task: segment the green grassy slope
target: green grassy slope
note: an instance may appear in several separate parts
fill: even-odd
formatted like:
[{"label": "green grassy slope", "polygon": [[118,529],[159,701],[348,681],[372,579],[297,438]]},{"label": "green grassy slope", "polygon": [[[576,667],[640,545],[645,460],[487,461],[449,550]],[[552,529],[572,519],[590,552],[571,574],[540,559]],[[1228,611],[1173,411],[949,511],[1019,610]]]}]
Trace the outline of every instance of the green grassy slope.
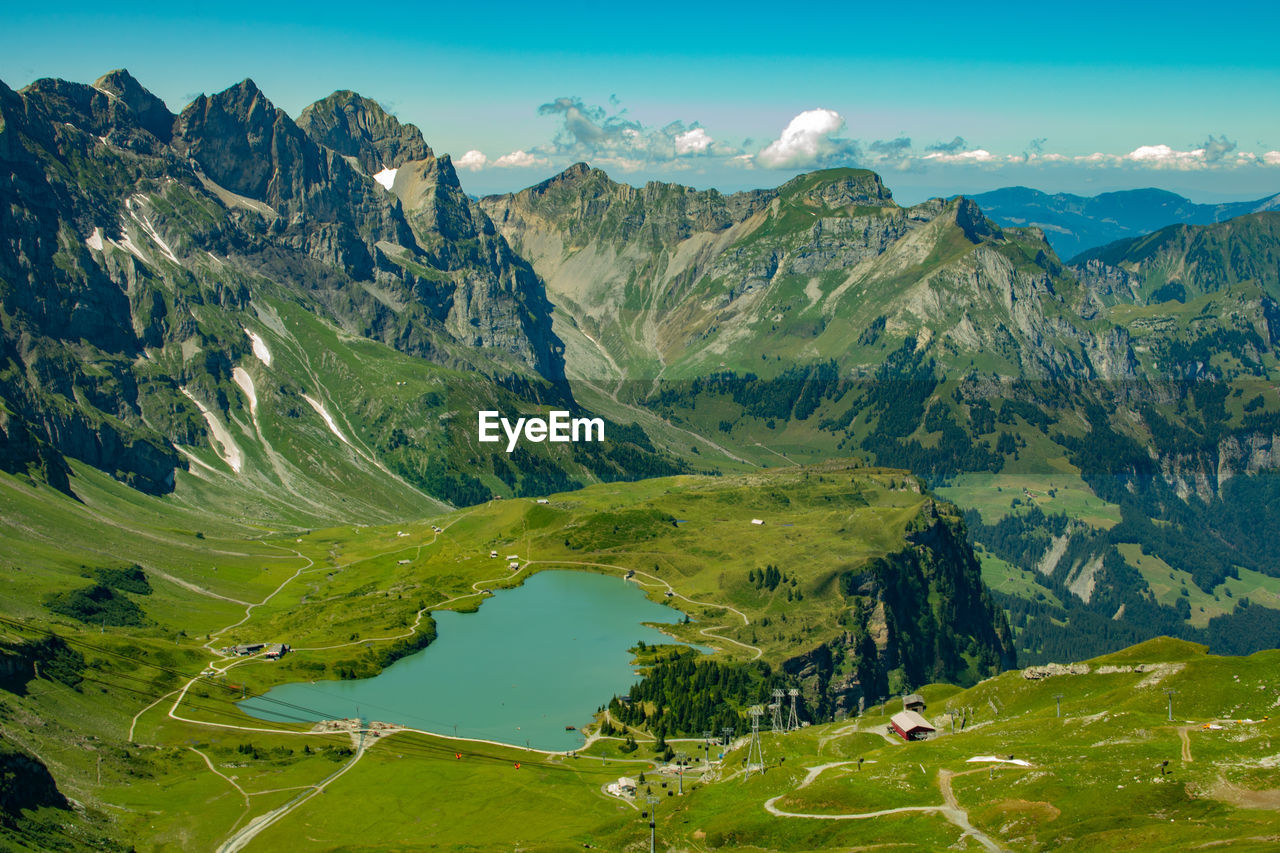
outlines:
[{"label": "green grassy slope", "polygon": [[[684,609],[695,621],[671,629],[682,638],[717,648],[725,659],[781,661],[839,635],[850,600],[836,589],[837,574],[899,549],[930,499],[903,473],[834,463],[819,468],[719,477],[680,477],[592,487],[551,496],[547,503],[510,499],[389,526],[350,525],[323,529],[254,523],[193,508],[200,495],[216,495],[216,479],[189,491],[185,479],[171,498],[146,497],[89,468],[73,471],[78,501],[46,486],[6,475],[0,482],[0,513],[5,541],[3,643],[12,651],[55,630],[86,660],[77,684],[67,685],[28,674],[0,693],[0,735],[44,763],[67,795],[87,806],[79,822],[84,837],[128,838],[146,850],[209,845],[243,827],[245,820],[286,804],[350,762],[346,735],[305,734],[309,726],[265,724],[242,715],[233,702],[280,682],[372,673],[433,630],[429,610],[483,606],[484,589],[514,584],[535,571],[558,568],[636,575],[635,582],[655,599]],[[453,784],[432,757],[453,769],[452,750],[431,739],[395,735],[395,752],[376,746],[343,783],[364,778],[393,799],[419,778]],[[141,625],[124,626],[50,612],[48,595],[82,587],[136,564],[144,571],[152,592],[117,592],[143,610]],[[578,816],[567,825],[584,833],[611,820],[586,807],[606,777],[598,760],[591,772],[558,770],[564,789],[550,806],[533,772],[521,777],[533,812]],[[276,665],[257,658],[224,659],[214,649],[265,638],[288,642],[298,649]],[[479,819],[487,777],[478,776],[449,800],[442,822]],[[466,758],[493,762],[526,761],[540,773],[571,762],[469,744]],[[21,824],[36,848],[60,838],[55,811]],[[793,581],[771,590],[748,583],[748,569],[776,563]],[[363,825],[335,814],[324,836],[336,838]],[[518,573],[488,555],[520,554]],[[499,822],[486,828],[494,839],[512,830]],[[601,757],[625,758],[606,741]],[[213,663],[217,676],[190,681]],[[392,821],[386,831],[403,834],[407,828]]]}]

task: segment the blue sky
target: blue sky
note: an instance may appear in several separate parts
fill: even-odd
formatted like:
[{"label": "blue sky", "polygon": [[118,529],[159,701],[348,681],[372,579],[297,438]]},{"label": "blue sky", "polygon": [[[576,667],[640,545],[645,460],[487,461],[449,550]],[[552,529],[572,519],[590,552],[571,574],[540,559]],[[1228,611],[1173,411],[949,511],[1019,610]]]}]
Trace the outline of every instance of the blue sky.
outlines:
[{"label": "blue sky", "polygon": [[194,97],[250,77],[289,114],[339,88],[355,89],[420,127],[435,150],[452,154],[469,191],[482,193],[522,188],[582,158],[631,183],[660,179],[731,190],[776,184],[801,171],[833,164],[875,167],[902,200],[1018,184],[1088,194],[1125,187],[1161,186],[1203,201],[1258,197],[1280,191],[1280,62],[1272,40],[1280,27],[1280,3],[1206,9],[1202,3],[949,4],[701,4],[660,1],[641,4],[309,4],[305,6],[196,2],[159,12],[151,5],[66,2],[7,12],[0,38],[0,78],[16,89],[43,75],[88,82],[111,68],[126,67],[177,111]]}]

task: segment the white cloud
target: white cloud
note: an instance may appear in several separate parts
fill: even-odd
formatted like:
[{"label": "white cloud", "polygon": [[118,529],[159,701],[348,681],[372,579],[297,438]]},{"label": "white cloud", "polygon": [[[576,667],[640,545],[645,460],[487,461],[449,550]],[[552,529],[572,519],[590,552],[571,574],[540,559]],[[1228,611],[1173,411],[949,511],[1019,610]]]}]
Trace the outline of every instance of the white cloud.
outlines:
[{"label": "white cloud", "polygon": [[[726,157],[740,152],[714,139],[699,123],[687,124],[676,119],[661,127],[649,127],[629,117],[625,110],[611,112],[600,106],[590,105],[575,97],[562,97],[538,107],[539,115],[556,117],[561,123],[551,143],[531,149],[536,154],[557,159],[573,159],[604,163],[611,160],[629,170],[654,165],[673,166],[678,159],[697,156]],[[631,166],[639,161],[641,167]]]},{"label": "white cloud", "polygon": [[986,149],[973,149],[971,150],[950,152],[936,151],[926,154],[924,159],[932,162],[943,163],[990,163],[1002,158],[998,158]]},{"label": "white cloud", "polygon": [[535,156],[523,150],[519,150],[500,156],[493,162],[493,166],[499,168],[529,168],[549,165],[549,161],[543,158]]},{"label": "white cloud", "polygon": [[1280,150],[1273,150],[1263,154],[1261,159],[1268,165],[1280,166]]},{"label": "white cloud", "polygon": [[1186,151],[1176,150],[1165,144],[1140,146],[1124,156],[1124,160],[1155,168],[1170,168],[1184,170],[1204,168],[1206,161],[1206,149],[1202,148]]},{"label": "white cloud", "polygon": [[845,127],[845,121],[836,111],[820,108],[802,112],[792,119],[779,137],[757,154],[758,163],[768,168],[779,169],[804,168],[825,165],[842,154],[852,153],[851,143],[833,137]]},{"label": "white cloud", "polygon": [[675,152],[677,156],[706,153],[714,141],[702,127],[694,127],[686,132],[675,136],[674,141]]},{"label": "white cloud", "polygon": [[460,169],[464,169],[472,171],[478,171],[486,166],[488,162],[488,157],[478,150],[473,149],[467,151],[455,161],[455,166]]}]

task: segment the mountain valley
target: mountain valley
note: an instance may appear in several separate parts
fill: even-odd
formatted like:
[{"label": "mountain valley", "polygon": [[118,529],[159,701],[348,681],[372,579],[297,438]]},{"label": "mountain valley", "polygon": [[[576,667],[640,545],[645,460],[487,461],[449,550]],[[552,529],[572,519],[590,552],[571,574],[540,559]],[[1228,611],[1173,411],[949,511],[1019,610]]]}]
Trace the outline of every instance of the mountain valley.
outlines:
[{"label": "mountain valley", "polygon": [[[1274,685],[1265,679],[1280,646],[1280,478],[1280,216],[1274,200],[1201,207],[1168,193],[1087,199],[1008,190],[900,206],[878,173],[850,167],[805,172],[777,187],[728,194],[655,181],[636,188],[582,162],[520,192],[472,198],[449,157],[373,100],[341,90],[289,117],[249,79],[174,112],[124,70],[86,85],[48,78],[0,96],[0,640],[0,840],[20,850],[312,849],[639,849],[652,795],[666,849],[838,850],[907,838],[929,849],[1145,849],[1174,843],[1265,850],[1276,844]],[[537,572],[590,571],[632,585],[678,615],[667,644],[632,647],[635,687],[582,710],[580,750],[546,752],[397,723],[381,707],[317,725],[313,707],[280,706],[281,722],[251,719],[235,703],[277,687],[373,678],[436,641],[435,611],[471,612]],[[477,413],[602,418],[604,442],[484,442],[477,435]],[[913,692],[925,696],[937,738],[910,743],[885,728]],[[753,752],[750,726],[789,690],[804,722],[765,734],[763,760]],[[635,773],[632,797],[608,793]]]}]

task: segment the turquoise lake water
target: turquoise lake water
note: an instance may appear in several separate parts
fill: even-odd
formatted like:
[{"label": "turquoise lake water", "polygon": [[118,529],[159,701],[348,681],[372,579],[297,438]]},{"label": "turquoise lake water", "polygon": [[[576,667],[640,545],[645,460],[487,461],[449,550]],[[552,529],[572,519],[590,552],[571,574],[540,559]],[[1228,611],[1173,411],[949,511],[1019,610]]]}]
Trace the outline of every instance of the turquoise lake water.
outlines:
[{"label": "turquoise lake water", "polygon": [[265,696],[308,709],[310,713],[253,698],[238,704],[241,709],[259,719],[276,720],[361,718],[399,724],[438,733],[552,750],[569,750],[583,745],[582,735],[564,726],[582,727],[614,694],[624,694],[637,680],[628,650],[638,642],[670,644],[674,640],[643,622],[674,624],[684,619],[679,611],[648,600],[639,588],[616,577],[573,571],[544,571],[529,577],[521,587],[497,591],[474,613],[434,612],[439,637],[427,648],[399,661],[372,679],[284,684],[269,691]]}]

